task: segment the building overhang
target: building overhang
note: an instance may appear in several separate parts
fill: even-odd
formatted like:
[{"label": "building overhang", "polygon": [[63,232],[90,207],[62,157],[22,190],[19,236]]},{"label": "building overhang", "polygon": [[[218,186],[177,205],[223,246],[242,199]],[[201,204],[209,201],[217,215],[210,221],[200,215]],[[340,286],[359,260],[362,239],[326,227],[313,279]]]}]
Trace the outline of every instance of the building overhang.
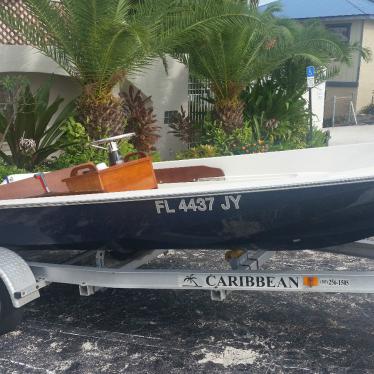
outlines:
[{"label": "building overhang", "polygon": [[320,17],[300,18],[296,18],[294,19],[300,21],[317,20],[317,19],[323,22],[336,22],[345,21],[345,22],[349,21],[349,22],[361,20],[374,20],[374,15],[349,15],[345,16],[338,16]]}]

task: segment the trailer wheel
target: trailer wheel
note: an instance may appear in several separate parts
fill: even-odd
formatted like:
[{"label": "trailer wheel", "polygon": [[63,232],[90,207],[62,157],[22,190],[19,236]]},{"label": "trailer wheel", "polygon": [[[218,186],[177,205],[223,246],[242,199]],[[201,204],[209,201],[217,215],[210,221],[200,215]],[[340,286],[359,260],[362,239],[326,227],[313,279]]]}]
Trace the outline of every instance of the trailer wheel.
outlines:
[{"label": "trailer wheel", "polygon": [[2,335],[14,330],[15,330],[22,320],[23,312],[22,308],[15,308],[12,303],[9,293],[3,281],[0,280],[0,335]]}]

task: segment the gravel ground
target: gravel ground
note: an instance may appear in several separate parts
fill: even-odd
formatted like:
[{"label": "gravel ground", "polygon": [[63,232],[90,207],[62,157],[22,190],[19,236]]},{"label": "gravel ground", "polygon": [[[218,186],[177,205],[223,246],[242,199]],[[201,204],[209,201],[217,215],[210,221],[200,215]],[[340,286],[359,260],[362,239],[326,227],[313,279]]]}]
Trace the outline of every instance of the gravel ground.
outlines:
[{"label": "gravel ground", "polygon": [[[184,373],[374,373],[374,296],[368,295],[234,292],[223,302],[211,302],[208,292],[194,291],[109,290],[88,298],[80,297],[76,288],[71,286],[53,285],[42,291],[42,298],[26,306],[24,321],[18,330],[0,338],[0,373]],[[267,265],[268,269],[374,270],[374,261],[342,256],[305,251],[292,253],[278,252]],[[154,260],[148,267],[183,268],[201,268],[222,269],[226,267],[222,259],[223,253],[203,251],[177,251]]]}]

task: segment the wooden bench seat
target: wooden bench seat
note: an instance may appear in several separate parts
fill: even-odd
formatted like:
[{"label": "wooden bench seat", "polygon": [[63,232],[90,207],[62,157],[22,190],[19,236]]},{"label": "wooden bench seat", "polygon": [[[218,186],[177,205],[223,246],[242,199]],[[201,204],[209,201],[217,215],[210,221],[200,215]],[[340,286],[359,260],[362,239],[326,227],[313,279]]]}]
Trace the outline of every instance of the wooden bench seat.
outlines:
[{"label": "wooden bench seat", "polygon": [[224,173],[222,169],[205,166],[199,166],[182,167],[159,169],[155,169],[156,179],[159,184],[168,183],[196,182],[200,179],[211,178],[223,177]]}]

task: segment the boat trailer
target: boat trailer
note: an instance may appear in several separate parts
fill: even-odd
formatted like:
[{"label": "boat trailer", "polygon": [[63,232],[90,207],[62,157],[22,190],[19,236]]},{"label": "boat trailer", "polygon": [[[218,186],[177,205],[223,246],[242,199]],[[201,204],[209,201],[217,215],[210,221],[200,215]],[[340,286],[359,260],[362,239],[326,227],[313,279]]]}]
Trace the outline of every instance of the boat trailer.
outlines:
[{"label": "boat trailer", "polygon": [[[89,296],[109,288],[177,290],[210,290],[211,300],[222,301],[233,291],[270,291],[293,292],[374,293],[374,271],[277,271],[261,270],[263,265],[272,257],[273,252],[260,250],[242,250],[230,251],[226,253],[226,259],[232,269],[228,271],[152,269],[139,268],[167,251],[159,250],[149,252],[125,262],[111,261],[106,262],[106,251],[102,250],[84,252],[62,264],[35,262],[28,262],[15,252],[5,248],[0,248],[0,328],[0,334],[8,332],[16,328],[20,321],[19,310],[23,306],[41,296],[39,290],[53,283],[77,285],[81,296]],[[83,266],[77,264],[92,256],[96,257],[94,266]],[[364,243],[370,247],[367,252],[373,251],[372,247],[374,242]],[[358,244],[362,250],[362,241]]]}]

